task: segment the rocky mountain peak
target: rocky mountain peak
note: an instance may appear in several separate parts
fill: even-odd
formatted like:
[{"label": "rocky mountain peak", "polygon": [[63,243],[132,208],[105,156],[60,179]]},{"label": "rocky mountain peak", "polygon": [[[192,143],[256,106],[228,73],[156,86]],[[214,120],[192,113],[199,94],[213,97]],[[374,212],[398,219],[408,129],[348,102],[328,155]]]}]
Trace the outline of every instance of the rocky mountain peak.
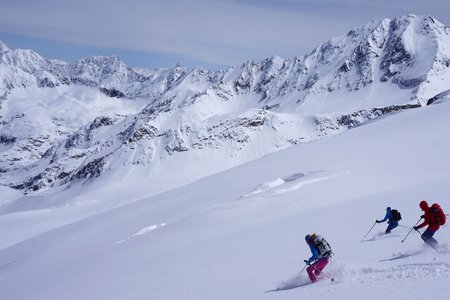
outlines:
[{"label": "rocky mountain peak", "polygon": [[5,52],[10,51],[10,50],[1,40],[0,43],[0,54],[3,54]]}]

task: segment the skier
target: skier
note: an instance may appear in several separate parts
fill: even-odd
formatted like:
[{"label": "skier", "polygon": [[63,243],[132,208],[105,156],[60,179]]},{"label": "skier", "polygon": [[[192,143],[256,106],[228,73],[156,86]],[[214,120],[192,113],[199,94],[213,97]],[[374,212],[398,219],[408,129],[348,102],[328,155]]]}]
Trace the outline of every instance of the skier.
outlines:
[{"label": "skier", "polygon": [[392,230],[398,226],[398,221],[402,220],[401,219],[401,215],[399,211],[395,209],[391,209],[391,207],[387,207],[386,210],[386,214],[383,220],[376,220],[376,223],[382,223],[388,220],[388,224],[389,224],[385,232],[385,234],[387,234],[391,233],[391,229]]},{"label": "skier", "polygon": [[440,225],[444,225],[446,220],[446,216],[440,206],[436,203],[429,207],[427,201],[422,200],[419,205],[423,212],[424,210],[424,215],[420,216],[425,220],[420,224],[412,228],[417,231],[428,224],[428,228],[421,234],[422,239],[428,244],[432,246],[436,245],[438,242],[432,237],[440,227]]},{"label": "skier", "polygon": [[308,265],[307,272],[309,277],[312,283],[317,282],[317,276],[319,276],[324,268],[325,268],[329,261],[330,256],[332,255],[332,251],[330,246],[326,240],[322,236],[314,234],[306,234],[305,239],[306,243],[309,245],[312,255],[309,259],[303,261]]}]

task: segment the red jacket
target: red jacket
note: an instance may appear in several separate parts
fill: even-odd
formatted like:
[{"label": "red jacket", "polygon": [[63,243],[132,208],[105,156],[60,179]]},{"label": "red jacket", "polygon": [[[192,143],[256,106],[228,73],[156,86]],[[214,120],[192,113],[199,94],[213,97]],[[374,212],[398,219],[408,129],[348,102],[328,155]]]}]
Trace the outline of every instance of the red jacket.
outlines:
[{"label": "red jacket", "polygon": [[439,223],[438,222],[430,210],[430,208],[427,202],[425,201],[421,201],[420,204],[420,208],[425,212],[424,216],[424,220],[422,223],[417,226],[417,228],[421,228],[427,225],[429,225],[428,229],[435,231],[437,231],[440,227]]}]

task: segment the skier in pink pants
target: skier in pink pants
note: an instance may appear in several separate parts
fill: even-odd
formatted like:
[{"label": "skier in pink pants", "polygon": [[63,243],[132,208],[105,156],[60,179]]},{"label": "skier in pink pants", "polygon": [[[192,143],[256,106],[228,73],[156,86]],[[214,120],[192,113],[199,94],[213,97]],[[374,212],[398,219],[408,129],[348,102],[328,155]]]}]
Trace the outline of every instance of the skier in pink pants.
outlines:
[{"label": "skier in pink pants", "polygon": [[312,255],[309,259],[303,261],[310,266],[306,269],[310,279],[313,283],[317,282],[317,278],[325,267],[326,267],[329,261],[330,256],[332,255],[332,251],[330,246],[326,240],[322,236],[314,234],[309,234],[305,236],[305,242],[309,245]]}]

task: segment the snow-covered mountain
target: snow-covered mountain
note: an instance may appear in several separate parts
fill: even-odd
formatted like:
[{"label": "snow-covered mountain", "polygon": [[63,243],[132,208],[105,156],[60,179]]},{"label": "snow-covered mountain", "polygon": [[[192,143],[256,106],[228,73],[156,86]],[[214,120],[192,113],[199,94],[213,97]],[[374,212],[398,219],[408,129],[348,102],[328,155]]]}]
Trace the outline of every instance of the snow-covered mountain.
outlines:
[{"label": "snow-covered mountain", "polygon": [[[344,131],[391,112],[424,106],[438,99],[445,99],[450,83],[450,29],[432,17],[409,15],[390,20],[376,21],[352,30],[345,36],[332,39],[304,56],[286,59],[275,57],[258,62],[251,61],[224,71],[210,71],[199,68],[188,69],[181,65],[156,71],[129,68],[116,57],[89,57],[73,63],[49,60],[30,50],[11,50],[0,42],[0,183],[26,192],[39,191],[93,179],[101,175],[125,182],[129,179],[137,186],[147,185],[145,194],[158,192],[240,164],[299,143],[312,141]],[[179,174],[173,174],[173,165],[179,166]],[[199,169],[199,164],[210,165]]]},{"label": "snow-covered mountain", "polygon": [[[172,190],[74,222],[84,203],[66,203],[71,205],[32,210],[38,201],[50,201],[50,197],[32,198],[26,205],[29,211],[0,215],[0,293],[4,299],[15,300],[41,299],[60,300],[184,299],[188,300],[231,299],[313,299],[336,300],[361,299],[398,299],[419,300],[431,297],[436,300],[447,300],[450,292],[450,244],[449,225],[443,226],[434,236],[439,242],[439,253],[424,244],[417,232],[412,232],[405,242],[401,242],[422,214],[418,204],[422,199],[440,203],[447,214],[450,207],[449,168],[450,141],[448,137],[450,101],[406,112],[350,130],[322,141],[295,146]],[[324,272],[335,279],[334,284],[326,277],[311,286],[302,261],[312,255],[304,240],[304,235],[312,232],[323,235],[331,245],[335,254]],[[403,218],[390,235],[384,235],[387,223],[379,224],[363,239],[375,220],[383,217],[387,206],[400,210]],[[129,189],[125,195],[111,195],[109,201],[122,201],[121,197],[133,197],[136,190]],[[67,193],[57,193],[55,199],[65,200]],[[94,199],[98,197],[97,192],[90,195]]]}]

